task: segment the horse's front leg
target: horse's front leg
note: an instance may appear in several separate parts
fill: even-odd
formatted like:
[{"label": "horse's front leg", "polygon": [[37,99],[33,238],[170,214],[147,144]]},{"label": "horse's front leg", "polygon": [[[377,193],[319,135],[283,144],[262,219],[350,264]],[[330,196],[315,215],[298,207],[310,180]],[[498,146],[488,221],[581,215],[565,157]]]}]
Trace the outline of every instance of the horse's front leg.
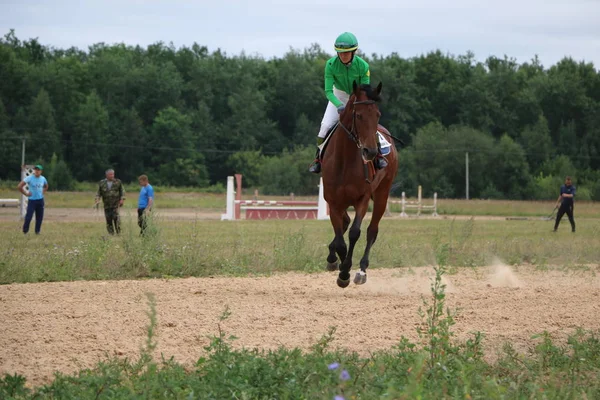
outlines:
[{"label": "horse's front leg", "polygon": [[369,197],[365,196],[361,202],[355,207],[356,215],[349,232],[349,242],[350,240],[348,251],[345,259],[340,266],[340,273],[337,282],[338,286],[344,288],[348,286],[350,282],[350,272],[352,265],[352,257],[355,246],[361,234],[361,225],[368,208]]},{"label": "horse's front leg", "polygon": [[371,248],[377,239],[379,227],[379,223],[383,216],[384,215],[387,203],[387,194],[384,190],[384,195],[380,194],[376,194],[374,197],[374,205],[370,223],[367,229],[367,241],[364,254],[360,262],[360,271],[356,273],[354,283],[358,285],[366,283],[367,279],[366,271],[369,265],[369,256]]},{"label": "horse's front leg", "polygon": [[[337,271],[339,268],[338,259],[336,255],[336,239],[340,240],[338,239],[337,234],[329,245],[329,254],[327,258],[327,267],[326,267],[328,271]],[[343,223],[342,242],[343,240],[343,236],[347,230],[349,226],[351,219],[346,211],[343,216]],[[342,262],[345,260],[340,257],[340,261]],[[345,247],[345,242],[342,246],[342,248]]]}]

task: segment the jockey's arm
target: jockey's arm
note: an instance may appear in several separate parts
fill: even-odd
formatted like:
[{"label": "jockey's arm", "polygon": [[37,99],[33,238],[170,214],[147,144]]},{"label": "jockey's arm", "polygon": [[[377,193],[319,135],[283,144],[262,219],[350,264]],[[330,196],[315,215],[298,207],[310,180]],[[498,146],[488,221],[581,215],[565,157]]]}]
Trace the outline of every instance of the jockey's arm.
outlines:
[{"label": "jockey's arm", "polygon": [[367,62],[363,61],[365,67],[361,77],[360,76],[360,80],[361,84],[365,84],[369,85],[370,83],[370,70],[369,66]]},{"label": "jockey's arm", "polygon": [[337,98],[333,92],[334,78],[332,68],[328,62],[325,67],[325,73],[324,86],[325,92],[327,99],[337,107],[345,104]]}]

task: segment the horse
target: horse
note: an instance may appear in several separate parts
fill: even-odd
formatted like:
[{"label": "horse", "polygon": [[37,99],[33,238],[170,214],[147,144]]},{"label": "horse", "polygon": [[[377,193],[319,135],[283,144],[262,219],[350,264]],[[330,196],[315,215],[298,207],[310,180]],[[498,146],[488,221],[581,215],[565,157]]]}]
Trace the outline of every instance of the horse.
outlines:
[{"label": "horse", "polygon": [[[330,219],[335,235],[329,246],[329,254],[327,258],[327,270],[334,271],[339,270],[337,285],[343,289],[350,284],[350,273],[354,248],[361,234],[361,224],[367,212],[370,199],[374,201],[371,221],[367,229],[367,241],[364,254],[360,261],[360,270],[356,274],[354,283],[358,285],[366,283],[367,279],[366,271],[369,265],[369,254],[378,234],[380,221],[385,211],[391,186],[398,170],[398,155],[395,146],[391,145],[391,152],[386,157],[389,166],[376,171],[372,163],[378,153],[378,144],[377,131],[381,132],[392,144],[393,139],[390,133],[378,123],[381,115],[377,105],[380,100],[382,82],[374,89],[369,85],[358,85],[354,81],[353,91],[344,110],[340,115],[340,123],[334,131],[322,160],[322,176],[324,188],[324,197],[330,208]],[[354,207],[355,217],[349,232],[349,247],[347,248],[344,236],[350,225],[351,219],[347,211],[350,206]]]}]

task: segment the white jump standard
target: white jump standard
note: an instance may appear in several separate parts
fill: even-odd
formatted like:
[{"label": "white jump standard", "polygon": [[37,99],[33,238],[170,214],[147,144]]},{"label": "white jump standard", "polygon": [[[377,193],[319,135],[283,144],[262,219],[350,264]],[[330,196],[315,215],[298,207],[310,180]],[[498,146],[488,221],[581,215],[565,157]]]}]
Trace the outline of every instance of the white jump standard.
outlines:
[{"label": "white jump standard", "polygon": [[[241,200],[242,188],[242,175],[236,173],[235,177],[229,176],[227,180],[226,213],[221,215],[221,220],[240,220],[243,209],[245,212],[245,219],[260,220],[272,219],[291,220],[317,219],[321,220],[325,219],[329,219],[328,208],[323,196],[322,182],[319,187],[319,197],[318,201],[285,201],[275,200],[271,201],[257,200]],[[234,191],[234,178],[238,187]]]}]

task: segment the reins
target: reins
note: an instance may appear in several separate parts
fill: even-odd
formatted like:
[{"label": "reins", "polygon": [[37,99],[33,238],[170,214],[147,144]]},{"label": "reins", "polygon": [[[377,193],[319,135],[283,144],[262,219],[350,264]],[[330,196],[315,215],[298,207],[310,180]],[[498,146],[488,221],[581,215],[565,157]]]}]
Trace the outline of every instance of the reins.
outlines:
[{"label": "reins", "polygon": [[350,130],[343,124],[341,120],[340,120],[339,124],[344,130],[349,137],[357,146],[360,150],[363,147],[359,137],[357,127],[355,122],[356,120],[356,112],[354,106],[357,105],[365,105],[374,104],[377,102],[373,100],[366,100],[362,101],[356,101],[353,103],[352,120],[352,125]]},{"label": "reins", "polygon": [[[361,158],[362,160],[362,154],[363,146],[360,140],[358,133],[358,129],[356,123],[356,114],[355,105],[367,105],[374,104],[377,102],[374,100],[365,100],[361,101],[356,101],[353,103],[352,116],[352,125],[349,130],[340,120],[339,124],[344,130],[348,136],[357,146],[359,150]],[[370,184],[371,180],[369,179],[368,162],[363,160],[363,165],[365,177],[365,181]]]}]

